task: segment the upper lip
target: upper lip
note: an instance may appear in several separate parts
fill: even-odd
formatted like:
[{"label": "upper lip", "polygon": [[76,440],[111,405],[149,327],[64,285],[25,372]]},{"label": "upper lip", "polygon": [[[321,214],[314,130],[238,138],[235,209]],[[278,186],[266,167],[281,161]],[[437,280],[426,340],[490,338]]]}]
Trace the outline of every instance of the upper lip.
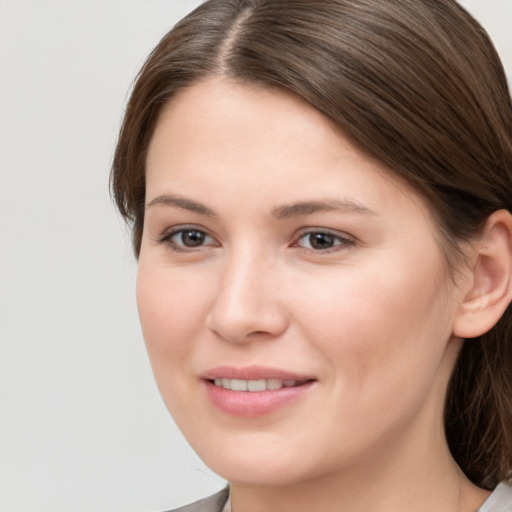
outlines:
[{"label": "upper lip", "polygon": [[229,379],[252,380],[272,379],[283,380],[303,381],[316,380],[313,376],[305,374],[297,373],[282,369],[270,367],[252,365],[243,367],[225,366],[220,366],[212,368],[204,372],[199,376],[203,379],[208,380],[220,379],[224,378]]}]

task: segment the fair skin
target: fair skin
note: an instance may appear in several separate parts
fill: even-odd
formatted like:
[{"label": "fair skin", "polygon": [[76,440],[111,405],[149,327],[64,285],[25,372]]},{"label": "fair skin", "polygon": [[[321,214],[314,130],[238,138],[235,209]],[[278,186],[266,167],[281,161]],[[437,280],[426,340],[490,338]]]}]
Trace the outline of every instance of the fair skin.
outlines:
[{"label": "fair skin", "polygon": [[[190,87],[164,109],[150,145],[147,163],[146,211],[138,272],[137,297],[142,327],[155,376],[165,403],[194,449],[212,469],[231,482],[233,512],[293,511],[416,512],[474,512],[489,494],[468,482],[451,457],[443,434],[443,404],[448,382],[462,342],[458,335],[475,334],[475,282],[485,289],[490,279],[476,279],[470,270],[476,267],[479,250],[467,245],[467,260],[453,280],[448,274],[445,258],[425,202],[381,165],[358,151],[328,119],[301,100],[283,92],[238,84],[217,77]],[[282,381],[287,371],[293,387],[259,392],[227,390],[214,383],[215,378]],[[510,222],[501,220],[497,235],[510,232]]]}]

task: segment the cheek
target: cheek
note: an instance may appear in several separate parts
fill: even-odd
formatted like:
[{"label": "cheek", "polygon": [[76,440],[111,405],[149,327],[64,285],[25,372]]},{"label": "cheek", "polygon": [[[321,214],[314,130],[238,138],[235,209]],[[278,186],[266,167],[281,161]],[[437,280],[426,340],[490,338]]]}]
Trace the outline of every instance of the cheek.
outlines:
[{"label": "cheek", "polygon": [[186,375],[189,358],[204,322],[204,312],[206,307],[204,295],[205,286],[194,279],[187,279],[184,272],[176,272],[140,261],[137,276],[137,302],[140,320],[145,342],[157,383],[163,394],[172,393],[171,390],[183,384],[185,379],[175,377]]},{"label": "cheek", "polygon": [[[330,378],[334,380],[336,389],[350,392],[343,395],[357,397],[356,407],[370,402],[374,405],[367,410],[387,408],[390,401],[395,401],[395,392],[412,401],[418,398],[418,393],[426,393],[435,376],[451,333],[451,307],[444,281],[443,264],[436,256],[432,260],[407,258],[402,265],[396,259],[387,265],[381,259],[377,267],[366,266],[362,269],[348,268],[346,275],[320,283],[315,287],[309,286],[310,293],[308,304],[302,307],[302,325],[310,340],[314,340],[330,367]],[[417,261],[417,265],[404,263]]]}]

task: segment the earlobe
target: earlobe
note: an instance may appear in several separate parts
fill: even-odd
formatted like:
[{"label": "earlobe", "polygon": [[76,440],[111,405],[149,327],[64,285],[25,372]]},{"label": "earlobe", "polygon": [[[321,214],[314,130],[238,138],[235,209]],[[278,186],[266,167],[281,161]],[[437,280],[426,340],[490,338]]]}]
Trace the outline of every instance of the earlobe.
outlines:
[{"label": "earlobe", "polygon": [[490,330],[499,320],[512,300],[512,215],[507,210],[500,210],[490,215],[486,222],[480,239],[475,247],[476,254],[473,260],[474,264],[468,277],[472,280],[470,288],[460,305],[454,321],[453,334],[458,337],[465,338],[473,338],[481,335]]}]

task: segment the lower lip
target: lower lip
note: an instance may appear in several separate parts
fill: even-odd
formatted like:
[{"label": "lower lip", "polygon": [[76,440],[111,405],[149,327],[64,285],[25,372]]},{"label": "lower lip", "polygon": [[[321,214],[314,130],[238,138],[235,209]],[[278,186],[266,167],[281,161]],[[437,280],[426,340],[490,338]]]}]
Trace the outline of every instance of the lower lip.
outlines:
[{"label": "lower lip", "polygon": [[310,390],[315,381],[311,381],[294,387],[285,387],[275,390],[267,390],[258,392],[240,391],[232,391],[219,386],[214,385],[211,381],[203,381],[209,398],[215,407],[227,414],[239,417],[252,418],[272,413],[293,401],[298,399]]}]

